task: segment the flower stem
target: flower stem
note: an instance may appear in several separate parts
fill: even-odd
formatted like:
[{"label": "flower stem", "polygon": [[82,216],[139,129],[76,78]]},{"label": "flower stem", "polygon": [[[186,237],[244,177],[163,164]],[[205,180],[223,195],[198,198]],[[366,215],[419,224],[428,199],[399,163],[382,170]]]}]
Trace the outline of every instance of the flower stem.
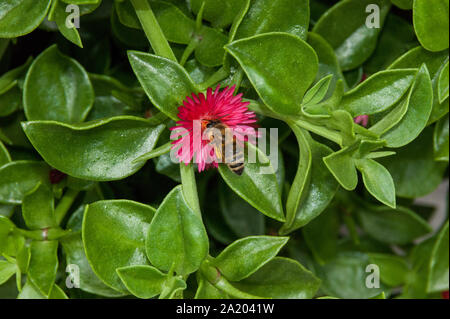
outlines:
[{"label": "flower stem", "polygon": [[194,51],[198,45],[199,43],[198,39],[194,36],[184,51],[180,61],[180,65],[184,66],[184,65],[189,57]]},{"label": "flower stem", "polygon": [[61,223],[69,209],[73,203],[76,197],[79,193],[79,191],[71,189],[68,189],[63,196],[59,202],[55,209],[55,215],[56,221],[58,225]]},{"label": "flower stem", "polygon": [[180,172],[182,184],[183,194],[188,204],[194,211],[196,213],[201,217],[201,213],[199,201],[198,196],[196,183],[194,170],[192,164],[185,165],[184,163],[180,163]]},{"label": "flower stem", "polygon": [[177,60],[152,10],[147,0],[130,0],[134,8],[145,33],[155,53],[160,56],[176,61]]}]

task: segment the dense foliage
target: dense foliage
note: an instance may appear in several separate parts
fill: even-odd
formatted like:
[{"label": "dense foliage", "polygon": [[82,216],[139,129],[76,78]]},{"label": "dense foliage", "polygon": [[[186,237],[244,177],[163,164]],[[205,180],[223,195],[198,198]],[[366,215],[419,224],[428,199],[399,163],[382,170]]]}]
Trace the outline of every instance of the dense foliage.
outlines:
[{"label": "dense foliage", "polygon": [[[33,0],[0,0],[0,296],[4,298],[78,298],[135,296],[141,298],[439,298],[449,287],[449,216],[434,230],[429,221],[434,208],[418,205],[414,200],[432,192],[446,178],[449,156],[449,0]],[[235,86],[258,116],[259,128],[278,128],[278,163],[273,165],[260,149],[258,163],[246,163],[242,176],[235,175],[224,165],[198,174],[194,163],[187,166],[170,161],[170,129],[178,119],[178,108],[186,97],[218,85]],[[75,20],[67,26],[70,4],[78,5],[81,16],[78,29]],[[378,267],[381,284],[368,285],[369,264]],[[274,167],[269,174],[260,174],[260,168]]]}]

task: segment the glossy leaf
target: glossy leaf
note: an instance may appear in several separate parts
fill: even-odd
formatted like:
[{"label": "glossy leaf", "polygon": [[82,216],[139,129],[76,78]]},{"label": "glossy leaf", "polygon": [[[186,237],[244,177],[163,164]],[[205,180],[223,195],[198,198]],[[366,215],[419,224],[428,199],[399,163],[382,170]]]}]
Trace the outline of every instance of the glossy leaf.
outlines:
[{"label": "glossy leaf", "polygon": [[290,299],[305,299],[312,298],[316,293],[320,285],[320,280],[300,264],[292,259],[277,257],[270,261],[249,277],[237,283],[233,283],[235,287],[242,291],[261,298]]},{"label": "glossy leaf", "polygon": [[449,0],[414,0],[413,9],[413,19],[415,31],[420,42],[425,49],[436,52],[449,48]]},{"label": "glossy leaf", "polygon": [[[65,237],[61,242],[66,258],[66,265],[74,264],[78,266],[79,270],[79,277],[80,289],[89,293],[107,297],[118,297],[123,296],[123,294],[111,288],[101,281],[97,275],[95,274],[86,257],[80,232]],[[76,230],[71,227],[74,232]]]},{"label": "glossy leaf", "polygon": [[441,183],[442,177],[447,166],[445,162],[438,162],[434,161],[432,128],[426,128],[416,140],[404,147],[396,150],[397,154],[380,160],[381,164],[386,167],[393,177],[397,196],[410,198],[414,198],[424,196],[431,192]]},{"label": "glossy leaf", "polygon": [[[87,73],[79,63],[72,59],[60,53],[55,45],[50,47],[37,57],[30,67],[27,74],[24,85],[24,109],[28,120],[54,120],[67,123],[78,123],[83,121],[91,108],[94,101],[94,94],[92,86]],[[47,94],[50,90],[51,94]]]},{"label": "glossy leaf", "polygon": [[359,215],[363,229],[372,237],[383,243],[402,245],[409,243],[418,238],[429,233],[431,230],[430,226],[418,215],[407,208],[401,207],[397,207],[395,210],[387,207],[367,207],[359,210]]},{"label": "glossy leaf", "polygon": [[[259,95],[266,105],[273,111],[279,114],[297,114],[300,110],[299,106],[307,89],[312,83],[316,76],[318,68],[318,59],[313,49],[306,43],[297,37],[284,33],[269,33],[233,42],[225,47],[237,60],[246,73]],[[273,47],[283,47],[283,50],[272,51]]]},{"label": "glossy leaf", "polygon": [[327,167],[342,187],[347,190],[352,190],[356,187],[358,182],[358,178],[355,164],[354,160],[352,156],[353,151],[349,148],[345,148],[341,150],[325,157],[323,159]]},{"label": "glossy leaf", "polygon": [[275,219],[279,221],[284,221],[284,215],[281,203],[281,198],[276,176],[272,165],[267,157],[256,147],[248,143],[247,145],[256,155],[256,163],[249,163],[246,155],[244,166],[244,170],[241,176],[236,175],[225,165],[219,165],[219,172],[224,180],[232,190],[254,207],[267,216]]},{"label": "glossy leaf", "polygon": [[202,278],[199,282],[198,284],[198,288],[196,292],[195,299],[229,299],[229,296],[228,296],[223,292],[215,287],[205,279]]},{"label": "glossy leaf", "polygon": [[437,235],[436,241],[434,245],[431,253],[431,257],[429,265],[429,273],[427,291],[430,292],[441,292],[449,289],[449,224],[448,219],[446,223],[442,228]]},{"label": "glossy leaf", "polygon": [[4,144],[0,141],[0,167],[7,163],[11,162],[11,158],[9,153]]},{"label": "glossy leaf", "polygon": [[150,99],[157,108],[171,118],[177,120],[178,108],[182,103],[185,98],[193,93],[197,93],[197,89],[187,73],[180,65],[172,61],[153,55],[141,52],[131,51],[128,54],[130,62],[135,73],[145,91]]},{"label": "glossy leaf", "polygon": [[56,219],[54,213],[54,202],[53,193],[51,189],[47,186],[42,185],[38,183],[38,187],[34,189],[28,194],[24,197],[22,205],[22,215],[28,228],[31,229],[41,229],[53,227],[57,227]]},{"label": "glossy leaf", "polygon": [[382,291],[384,287],[376,288],[368,288],[366,285],[367,276],[371,274],[366,272],[366,268],[370,263],[368,255],[364,253],[339,251],[336,257],[325,265],[315,267],[316,271],[316,276],[322,280],[321,291],[327,295],[340,298],[349,299],[359,299],[370,298],[379,295]]},{"label": "glossy leaf", "polygon": [[88,261],[96,275],[108,286],[122,293],[128,292],[115,271],[117,268],[135,265],[144,265],[148,264],[145,252],[145,241],[151,221],[155,213],[154,209],[149,206],[126,200],[111,200],[109,201],[99,201],[93,204],[88,205],[84,215],[82,232],[84,247]]},{"label": "glossy leaf", "polygon": [[323,264],[331,260],[336,256],[337,248],[337,242],[340,224],[338,212],[332,205],[307,225],[301,229],[306,243],[310,249],[315,259],[318,263]]},{"label": "glossy leaf", "polygon": [[167,276],[156,268],[146,265],[139,265],[135,266],[129,266],[116,269],[119,276],[129,291],[134,295],[139,298],[148,299],[156,296],[160,294],[163,289]]},{"label": "glossy leaf", "polygon": [[167,271],[173,267],[177,274],[186,275],[196,271],[207,254],[209,245],[207,235],[201,219],[188,205],[185,199],[180,186],[178,186],[169,193],[159,207],[153,220],[146,238],[146,247],[147,255],[152,264],[159,269]]},{"label": "glossy leaf", "polygon": [[57,255],[58,241],[34,241],[30,243],[31,259],[27,275],[28,275],[32,282],[39,290],[43,295],[48,296],[50,293],[55,282],[58,265],[58,259]]},{"label": "glossy leaf", "polygon": [[333,49],[327,41],[322,37],[316,33],[310,32],[308,35],[308,39],[307,41],[315,51],[318,57],[319,65],[318,70],[315,81],[316,82],[325,77],[332,74],[333,76],[330,83],[329,90],[326,97],[330,97],[335,90],[338,80],[343,80],[344,78],[338,61]]},{"label": "glossy leaf", "polygon": [[191,0],[190,5],[194,13],[198,14],[203,3],[205,1],[205,5],[203,13],[203,18],[209,21],[216,27],[222,28],[227,26],[231,24],[238,13],[242,2],[241,0],[226,0],[220,1],[210,0]]},{"label": "glossy leaf", "polygon": [[[73,43],[82,48],[83,48],[82,42],[78,31],[75,25],[67,19],[72,12],[66,12],[67,5],[60,0],[55,0],[57,4],[53,4],[54,8],[52,8],[53,14],[52,20],[57,24],[59,30],[64,37]],[[81,9],[80,14],[81,16]]]},{"label": "glossy leaf", "polygon": [[416,138],[425,127],[427,123],[432,110],[433,102],[433,90],[430,75],[425,65],[420,68],[418,72],[410,93],[408,97],[408,107],[407,111],[398,123],[385,134],[381,137],[387,141],[387,147],[400,147],[407,144]]},{"label": "glossy leaf", "polygon": [[[88,180],[110,180],[121,179],[134,173],[142,167],[144,163],[132,163],[136,158],[152,150],[156,143],[164,125],[154,126],[149,122],[141,118],[124,116],[95,121],[87,123],[71,125],[52,121],[34,121],[23,123],[24,131],[36,149],[47,162],[55,168],[71,176]],[[71,145],[70,149],[64,145]]]},{"label": "glossy leaf", "polygon": [[438,89],[439,102],[442,103],[449,97],[449,62],[447,62],[441,72],[439,76]]},{"label": "glossy leaf", "polygon": [[[363,63],[368,59],[375,49],[380,31],[390,7],[390,1],[386,0],[348,0],[337,3],[322,16],[313,28],[313,32],[317,33],[330,43],[334,50],[341,66],[344,71],[354,69]],[[366,22],[371,20],[369,15],[374,13],[370,11],[366,11],[367,6],[372,4],[378,6],[379,10],[379,18],[380,28],[370,28],[366,26]]]},{"label": "glossy leaf", "polygon": [[13,38],[25,35],[37,28],[44,19],[51,5],[51,0],[41,0],[37,4],[35,0],[4,0],[0,9],[0,38]]},{"label": "glossy leaf", "polygon": [[434,132],[433,138],[434,152],[434,156],[435,160],[440,161],[449,161],[449,115],[447,115],[438,121],[435,127]]},{"label": "glossy leaf", "polygon": [[234,192],[225,185],[225,183],[221,183],[219,189],[219,199],[220,207],[223,218],[223,222],[230,227],[231,230],[239,237],[244,237],[254,235],[263,235],[265,231],[265,220],[264,215],[241,198]]},{"label": "glossy leaf", "polygon": [[402,285],[406,282],[409,271],[410,271],[409,266],[405,259],[401,257],[393,255],[378,253],[370,253],[369,258],[372,263],[379,266],[380,273],[380,277],[381,281],[387,285],[394,287]]},{"label": "glossy leaf", "polygon": [[44,162],[30,161],[14,161],[0,167],[0,203],[11,204],[21,204],[24,197],[40,183],[47,185],[49,184],[48,176],[49,172],[49,167]]},{"label": "glossy leaf", "polygon": [[409,51],[395,61],[388,69],[411,68],[419,68],[424,64],[425,64],[430,74],[433,86],[433,110],[428,123],[433,123],[447,113],[449,109],[449,100],[447,99],[441,103],[439,101],[438,84],[439,76],[449,58],[448,51],[434,52],[430,52],[419,46]]},{"label": "glossy leaf", "polygon": [[16,273],[17,269],[17,268],[16,264],[10,262],[5,260],[0,260],[0,285],[4,284],[7,281]]},{"label": "glossy leaf", "polygon": [[396,204],[395,193],[395,188],[394,183],[392,177],[387,169],[382,165],[375,161],[371,159],[361,159],[356,161],[356,166],[362,174],[363,179],[366,189],[377,199],[381,202],[390,207],[395,208]]},{"label": "glossy leaf", "polygon": [[370,77],[355,88],[345,94],[341,102],[340,108],[341,107],[349,112],[354,116],[379,113],[389,108],[402,98],[413,82],[416,74],[418,70],[412,69],[403,69],[401,70],[391,70],[379,72]]},{"label": "glossy leaf", "polygon": [[320,214],[328,205],[332,199],[337,189],[338,184],[324,163],[323,158],[331,154],[331,150],[328,147],[313,140],[307,132],[297,127],[292,127],[299,143],[300,153],[300,159],[295,178],[288,195],[286,206],[287,216],[287,221],[280,231],[283,233],[288,233],[305,225]]},{"label": "glossy leaf", "polygon": [[214,260],[213,263],[219,270],[221,274],[231,281],[240,281],[254,273],[278,254],[279,250],[286,244],[289,238],[285,237],[253,236],[237,240],[223,250]]},{"label": "glossy leaf", "polygon": [[236,39],[240,39],[245,38],[259,34],[271,32],[286,32],[297,36],[306,41],[309,21],[309,1],[305,0],[257,0],[252,2],[250,9],[237,30]]}]

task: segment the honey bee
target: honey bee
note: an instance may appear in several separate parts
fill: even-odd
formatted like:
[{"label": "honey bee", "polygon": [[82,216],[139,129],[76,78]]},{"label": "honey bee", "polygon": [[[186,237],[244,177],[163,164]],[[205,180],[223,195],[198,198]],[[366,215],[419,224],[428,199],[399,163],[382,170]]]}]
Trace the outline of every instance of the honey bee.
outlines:
[{"label": "honey bee", "polygon": [[[244,156],[243,147],[239,147],[237,144],[236,138],[233,134],[232,129],[218,120],[208,120],[204,125],[206,129],[206,135],[214,149],[217,158],[226,164],[231,171],[239,176],[241,176],[244,170]],[[220,132],[220,136],[214,136],[219,132]]]}]

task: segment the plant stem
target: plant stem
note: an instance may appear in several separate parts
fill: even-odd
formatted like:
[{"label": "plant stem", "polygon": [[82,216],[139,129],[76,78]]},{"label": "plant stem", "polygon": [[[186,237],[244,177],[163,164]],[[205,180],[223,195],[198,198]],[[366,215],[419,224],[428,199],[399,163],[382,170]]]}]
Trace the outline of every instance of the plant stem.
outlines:
[{"label": "plant stem", "polygon": [[182,184],[183,194],[189,206],[201,217],[201,213],[199,201],[198,196],[195,175],[194,170],[192,164],[185,165],[184,163],[180,163],[180,172]]},{"label": "plant stem", "polygon": [[134,8],[145,33],[155,53],[160,56],[176,61],[177,60],[152,10],[147,0],[130,0]]},{"label": "plant stem", "polygon": [[214,284],[215,287],[233,297],[239,299],[260,299],[260,297],[254,296],[241,291],[236,288],[222,276],[219,280],[219,281]]},{"label": "plant stem", "polygon": [[216,84],[226,78],[229,74],[230,73],[223,68],[221,68],[216,72],[208,79],[204,82],[200,84],[199,85],[200,89],[203,91],[210,87],[214,86]]},{"label": "plant stem", "polygon": [[61,223],[69,209],[73,203],[76,197],[79,193],[79,191],[75,190],[69,188],[65,193],[59,202],[56,208],[55,209],[55,215],[56,221],[58,225]]},{"label": "plant stem", "polygon": [[184,66],[184,65],[189,57],[194,51],[198,45],[199,43],[198,39],[194,36],[191,40],[188,45],[185,49],[182,56],[180,61],[180,65]]}]

